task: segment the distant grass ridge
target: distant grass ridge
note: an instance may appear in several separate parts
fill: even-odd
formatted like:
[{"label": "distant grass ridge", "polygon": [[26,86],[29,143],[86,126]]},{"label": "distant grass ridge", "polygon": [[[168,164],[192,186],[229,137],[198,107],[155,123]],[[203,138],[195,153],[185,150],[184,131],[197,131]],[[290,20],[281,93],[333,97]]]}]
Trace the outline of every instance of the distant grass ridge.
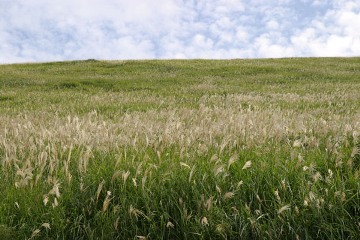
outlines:
[{"label": "distant grass ridge", "polygon": [[360,239],[360,58],[294,58],[292,59],[104,61],[97,60],[28,64],[0,65],[0,193],[0,239],[254,239]]}]

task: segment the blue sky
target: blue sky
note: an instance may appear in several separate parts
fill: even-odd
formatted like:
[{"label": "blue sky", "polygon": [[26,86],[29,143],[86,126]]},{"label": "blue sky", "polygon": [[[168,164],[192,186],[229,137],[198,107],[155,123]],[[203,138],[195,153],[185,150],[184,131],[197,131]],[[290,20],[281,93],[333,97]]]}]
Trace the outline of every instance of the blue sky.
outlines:
[{"label": "blue sky", "polygon": [[214,59],[249,58],[310,57],[345,56],[360,56],[360,0],[206,0],[68,0],[0,0],[0,63],[59,61],[91,58],[111,60],[118,59],[146,59],[209,58]]}]

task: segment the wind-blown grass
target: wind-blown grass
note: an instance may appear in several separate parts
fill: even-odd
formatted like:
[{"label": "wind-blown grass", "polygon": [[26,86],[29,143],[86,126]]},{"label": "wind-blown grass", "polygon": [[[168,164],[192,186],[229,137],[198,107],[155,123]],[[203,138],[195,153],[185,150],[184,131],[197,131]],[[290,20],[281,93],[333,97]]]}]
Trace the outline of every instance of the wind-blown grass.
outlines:
[{"label": "wind-blown grass", "polygon": [[239,60],[215,61],[203,60],[177,61],[82,61],[34,64],[0,65],[0,192],[0,238],[63,239],[323,239],[356,239],[360,237],[360,139],[360,58],[320,58],[315,59]]}]

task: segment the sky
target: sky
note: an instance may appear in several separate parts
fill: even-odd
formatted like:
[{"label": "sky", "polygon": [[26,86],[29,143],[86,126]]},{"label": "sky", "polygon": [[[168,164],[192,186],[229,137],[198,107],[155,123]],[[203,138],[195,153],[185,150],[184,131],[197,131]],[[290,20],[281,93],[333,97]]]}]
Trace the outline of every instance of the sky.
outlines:
[{"label": "sky", "polygon": [[360,56],[360,0],[156,0],[0,0],[0,63],[39,62],[90,59],[114,60],[133,59],[192,59],[196,58],[215,59],[255,58],[304,57],[340,57]]}]

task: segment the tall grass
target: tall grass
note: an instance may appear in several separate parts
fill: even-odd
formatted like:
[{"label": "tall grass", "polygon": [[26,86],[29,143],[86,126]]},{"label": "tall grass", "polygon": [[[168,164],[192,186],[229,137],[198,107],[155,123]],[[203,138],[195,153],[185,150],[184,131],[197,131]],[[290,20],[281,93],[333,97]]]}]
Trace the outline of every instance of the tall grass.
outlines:
[{"label": "tall grass", "polygon": [[356,239],[360,237],[360,139],[360,103],[359,58],[335,59],[232,60],[226,61],[77,61],[73,62],[0,66],[0,192],[0,238],[25,239],[296,239]]}]

